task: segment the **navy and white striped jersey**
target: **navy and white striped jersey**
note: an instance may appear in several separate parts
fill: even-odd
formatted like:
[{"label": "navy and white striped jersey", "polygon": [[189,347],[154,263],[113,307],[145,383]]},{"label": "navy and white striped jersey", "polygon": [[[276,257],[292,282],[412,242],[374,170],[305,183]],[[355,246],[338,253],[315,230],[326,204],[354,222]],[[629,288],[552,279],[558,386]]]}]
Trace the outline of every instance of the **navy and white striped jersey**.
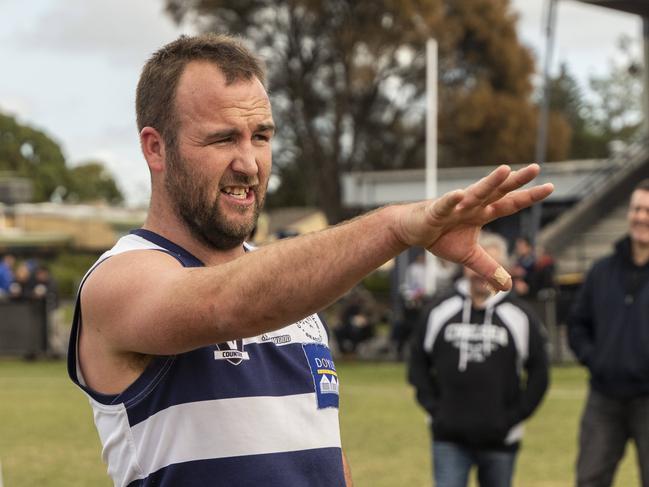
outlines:
[{"label": "navy and white striped jersey", "polygon": [[[102,457],[116,486],[245,486],[284,487],[345,486],[338,418],[338,377],[328,347],[327,330],[318,316],[313,315],[276,331],[249,338],[203,347],[183,354],[156,357],[137,380],[119,395],[102,395],[86,386],[78,362],[78,338],[82,324],[79,298],[77,300],[68,356],[68,371],[71,377],[88,395],[103,448]],[[123,238],[99,259],[87,275],[104,260],[122,252],[147,249],[162,251],[174,256],[185,267],[203,266],[199,260],[180,247],[154,233],[140,229]]]}]

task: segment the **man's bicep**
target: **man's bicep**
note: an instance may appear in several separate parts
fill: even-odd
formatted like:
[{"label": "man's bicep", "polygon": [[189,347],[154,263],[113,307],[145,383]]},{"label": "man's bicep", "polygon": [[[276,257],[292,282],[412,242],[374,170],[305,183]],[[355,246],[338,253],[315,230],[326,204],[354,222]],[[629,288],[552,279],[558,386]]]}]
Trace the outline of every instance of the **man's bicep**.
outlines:
[{"label": "man's bicep", "polygon": [[[181,287],[185,276],[190,270],[184,268],[172,257],[162,252],[146,251],[134,251],[112,257],[102,263],[90,274],[81,291],[81,307],[84,331],[97,335],[105,348],[114,352],[132,352],[159,355],[170,354],[190,348],[176,328],[183,324],[174,322],[176,316],[187,315],[187,310],[182,309],[192,304],[179,302],[182,293],[176,292],[176,288]],[[188,342],[195,342],[189,329],[185,336]]]}]

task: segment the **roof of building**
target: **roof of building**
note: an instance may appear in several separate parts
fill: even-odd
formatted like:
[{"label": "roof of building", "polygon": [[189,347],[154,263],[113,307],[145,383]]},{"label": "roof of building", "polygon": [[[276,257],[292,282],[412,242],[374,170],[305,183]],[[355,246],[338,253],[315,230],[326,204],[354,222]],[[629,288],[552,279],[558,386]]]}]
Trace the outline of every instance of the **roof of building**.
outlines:
[{"label": "roof of building", "polygon": [[639,15],[646,17],[649,17],[649,2],[646,0],[579,0],[581,2],[613,9]]},{"label": "roof of building", "polygon": [[[427,198],[425,185],[426,173],[425,169],[415,169],[412,170],[353,172],[344,174],[342,178],[343,194],[343,203],[348,207],[369,208],[400,201],[416,201]],[[558,201],[573,200],[579,197],[579,191],[590,178],[608,168],[612,162],[608,160],[585,160],[556,162],[543,164],[540,176],[533,183],[540,184],[551,182],[555,185],[555,191],[547,201]],[[466,187],[493,170],[497,166],[473,166],[471,167],[447,168],[438,168],[437,194],[443,194],[452,190]],[[522,167],[513,165],[514,169]]]}]

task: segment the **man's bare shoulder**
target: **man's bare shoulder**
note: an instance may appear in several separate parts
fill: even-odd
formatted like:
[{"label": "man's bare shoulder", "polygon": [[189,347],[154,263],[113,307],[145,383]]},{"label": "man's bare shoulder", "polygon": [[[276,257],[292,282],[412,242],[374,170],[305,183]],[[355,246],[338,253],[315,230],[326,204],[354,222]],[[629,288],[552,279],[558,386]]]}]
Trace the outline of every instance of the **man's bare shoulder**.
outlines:
[{"label": "man's bare shoulder", "polygon": [[132,250],[112,256],[99,264],[90,274],[82,287],[80,299],[85,334],[97,334],[105,346],[120,351],[137,351],[138,343],[132,343],[135,337],[129,335],[128,331],[133,331],[139,327],[144,327],[155,321],[155,314],[161,310],[169,290],[174,288],[174,283],[186,270],[175,258],[164,252],[152,250]]},{"label": "man's bare shoulder", "polygon": [[110,257],[99,263],[92,271],[84,283],[81,292],[82,305],[112,301],[120,297],[127,297],[132,293],[147,289],[152,283],[159,282],[167,276],[182,271],[183,267],[175,258],[165,252],[153,250],[131,250]]},{"label": "man's bare shoulder", "polygon": [[156,299],[155,292],[167,276],[182,272],[183,268],[177,260],[164,252],[148,250],[132,250],[109,257],[94,268],[83,285],[80,296],[82,323],[79,346],[80,365],[87,384],[92,388],[102,393],[113,394],[121,392],[141,374],[150,359],[150,355],[139,351],[141,346],[137,339],[137,324],[145,321],[143,313],[148,313],[146,303]]}]

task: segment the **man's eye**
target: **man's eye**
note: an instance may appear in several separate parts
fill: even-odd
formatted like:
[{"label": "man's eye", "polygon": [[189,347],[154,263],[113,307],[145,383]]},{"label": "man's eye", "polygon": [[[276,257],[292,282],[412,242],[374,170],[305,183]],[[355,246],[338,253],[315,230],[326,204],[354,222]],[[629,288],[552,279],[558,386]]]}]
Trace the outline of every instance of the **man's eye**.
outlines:
[{"label": "man's eye", "polygon": [[222,138],[214,140],[212,143],[213,144],[220,145],[224,144],[229,143],[232,141],[232,137],[225,137],[227,138]]}]

